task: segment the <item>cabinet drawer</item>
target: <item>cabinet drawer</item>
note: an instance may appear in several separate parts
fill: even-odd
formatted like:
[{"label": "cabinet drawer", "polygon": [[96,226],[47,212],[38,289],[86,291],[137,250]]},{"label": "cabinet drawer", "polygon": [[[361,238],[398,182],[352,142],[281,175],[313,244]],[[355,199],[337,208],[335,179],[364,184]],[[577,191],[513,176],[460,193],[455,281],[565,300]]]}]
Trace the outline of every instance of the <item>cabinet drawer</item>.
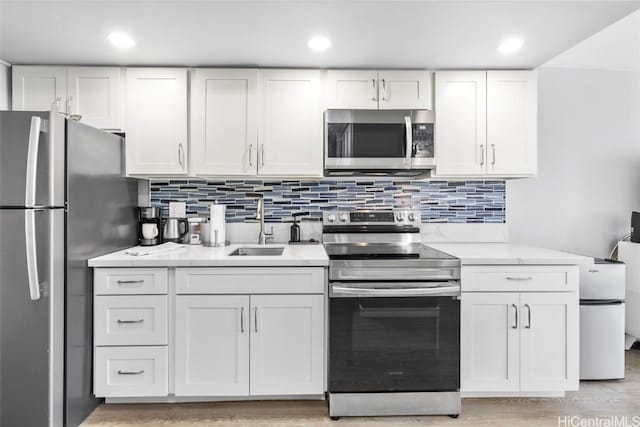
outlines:
[{"label": "cabinet drawer", "polygon": [[498,266],[468,266],[462,267],[461,276],[461,288],[463,292],[476,291],[512,291],[525,292],[556,291],[560,292],[577,291],[578,287],[578,266],[512,266],[500,265]]},{"label": "cabinet drawer", "polygon": [[149,296],[95,296],[94,315],[94,335],[95,345],[166,345],[168,341],[167,336],[167,296],[161,295],[153,295]]},{"label": "cabinet drawer", "polygon": [[95,351],[94,382],[94,394],[99,397],[165,396],[168,394],[168,378],[167,347],[97,347]]},{"label": "cabinet drawer", "polygon": [[96,295],[155,294],[167,294],[168,272],[168,268],[96,268],[94,274],[94,287]]},{"label": "cabinet drawer", "polygon": [[319,294],[324,292],[324,268],[274,267],[252,267],[246,268],[228,267],[220,268],[176,268],[176,291],[180,294],[242,294],[249,293],[258,294],[281,293],[312,294]]}]

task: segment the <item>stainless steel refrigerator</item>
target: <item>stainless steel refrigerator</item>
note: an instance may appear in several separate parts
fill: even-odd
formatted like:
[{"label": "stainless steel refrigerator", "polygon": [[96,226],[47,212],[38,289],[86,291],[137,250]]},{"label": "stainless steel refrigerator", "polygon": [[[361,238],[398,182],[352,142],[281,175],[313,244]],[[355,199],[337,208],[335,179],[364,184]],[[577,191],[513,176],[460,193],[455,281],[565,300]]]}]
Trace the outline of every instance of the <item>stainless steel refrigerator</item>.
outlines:
[{"label": "stainless steel refrigerator", "polygon": [[92,277],[86,259],[136,244],[137,180],[124,177],[122,138],[67,119],[58,113],[1,111],[0,116],[0,426],[76,426],[101,402],[92,395]]}]

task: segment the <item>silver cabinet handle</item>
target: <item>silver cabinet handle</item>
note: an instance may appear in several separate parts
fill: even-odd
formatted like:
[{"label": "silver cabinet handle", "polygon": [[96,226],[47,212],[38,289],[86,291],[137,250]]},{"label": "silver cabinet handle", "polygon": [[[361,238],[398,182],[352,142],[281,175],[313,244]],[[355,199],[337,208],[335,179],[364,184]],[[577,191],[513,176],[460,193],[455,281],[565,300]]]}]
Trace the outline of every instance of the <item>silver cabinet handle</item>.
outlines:
[{"label": "silver cabinet handle", "polygon": [[410,116],[404,116],[405,126],[406,150],[405,165],[410,166],[411,164],[413,144],[412,137],[412,124]]},{"label": "silver cabinet handle", "polygon": [[387,90],[386,84],[386,80],[384,79],[381,80],[382,84],[382,101],[388,101]]},{"label": "silver cabinet handle", "polygon": [[253,144],[250,144],[248,150],[249,166],[254,167],[252,159],[253,155]]},{"label": "silver cabinet handle", "polygon": [[600,271],[596,269],[589,269],[588,272],[591,273],[597,273]]},{"label": "silver cabinet handle", "polygon": [[134,371],[125,371],[119,370],[117,371],[118,375],[139,375],[144,373],[144,370]]},{"label": "silver cabinet handle", "polygon": [[515,322],[513,326],[512,325],[512,329],[517,329],[518,327],[518,307],[514,304],[512,304],[512,306],[514,310],[515,318]]},{"label": "silver cabinet handle", "polygon": [[525,329],[531,329],[531,307],[527,304],[525,304],[524,307],[526,307],[528,312],[528,323],[525,327]]},{"label": "silver cabinet handle", "polygon": [[240,320],[240,325],[241,333],[243,333],[245,332],[244,327],[244,306],[241,307]]},{"label": "silver cabinet handle", "polygon": [[482,144],[480,145],[481,153],[480,165],[483,166],[485,162],[485,148],[484,144]]},{"label": "silver cabinet handle", "polygon": [[39,300],[41,296],[39,276],[38,271],[37,246],[35,220],[35,209],[27,209],[25,212],[25,239],[26,257],[28,280],[29,293],[31,300]]},{"label": "silver cabinet handle", "polygon": [[144,283],[144,280],[117,280],[117,283],[120,284],[133,284]]},{"label": "silver cabinet handle", "polygon": [[261,144],[260,147],[260,166],[261,168],[264,167],[265,163],[264,159],[265,157],[264,144]]},{"label": "silver cabinet handle", "polygon": [[61,97],[55,97],[55,99],[51,106],[51,110],[55,112],[59,112],[60,107]]},{"label": "silver cabinet handle", "polygon": [[512,281],[529,281],[533,279],[533,278],[529,276],[530,277],[517,277],[507,276],[506,279]]},{"label": "silver cabinet handle", "polygon": [[143,323],[144,321],[144,319],[134,320],[122,320],[118,319],[117,322],[119,324],[134,324]]},{"label": "silver cabinet handle", "polygon": [[258,333],[258,308],[256,307],[254,307],[254,332]]},{"label": "silver cabinet handle", "polygon": [[70,115],[72,113],[73,97],[69,96],[66,100],[65,107],[66,111],[65,112]]},{"label": "silver cabinet handle", "polygon": [[178,162],[182,169],[184,169],[184,150],[183,145],[184,144],[180,143],[178,145]]},{"label": "silver cabinet handle", "polygon": [[376,84],[376,79],[372,79],[372,100],[374,101],[378,101],[377,91]]},{"label": "silver cabinet handle", "polygon": [[491,144],[492,150],[492,166],[495,165],[496,161],[496,148],[495,144]]}]

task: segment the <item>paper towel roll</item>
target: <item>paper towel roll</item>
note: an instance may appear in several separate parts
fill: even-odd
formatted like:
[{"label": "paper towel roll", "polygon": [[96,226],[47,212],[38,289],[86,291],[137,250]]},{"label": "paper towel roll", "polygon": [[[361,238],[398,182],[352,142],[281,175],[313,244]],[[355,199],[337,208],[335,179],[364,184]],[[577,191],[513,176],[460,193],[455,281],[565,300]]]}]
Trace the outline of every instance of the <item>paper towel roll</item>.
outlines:
[{"label": "paper towel roll", "polygon": [[212,204],[210,207],[210,214],[209,241],[211,246],[224,246],[226,239],[225,233],[226,221],[225,217],[226,209],[226,205]]}]

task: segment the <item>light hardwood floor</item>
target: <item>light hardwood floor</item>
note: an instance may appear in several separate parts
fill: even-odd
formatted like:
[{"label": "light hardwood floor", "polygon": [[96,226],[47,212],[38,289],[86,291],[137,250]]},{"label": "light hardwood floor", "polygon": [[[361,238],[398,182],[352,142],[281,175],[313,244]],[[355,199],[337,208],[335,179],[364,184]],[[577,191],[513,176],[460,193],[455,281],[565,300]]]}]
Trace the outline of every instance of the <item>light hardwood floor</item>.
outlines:
[{"label": "light hardwood floor", "polygon": [[338,421],[332,421],[328,418],[327,403],[323,401],[281,401],[206,403],[104,405],[96,409],[84,423],[82,427],[98,427],[163,426],[180,427],[227,426],[231,427],[250,426],[260,427],[327,426],[376,426],[385,427],[410,426],[559,426],[558,417],[570,416],[595,417],[628,416],[628,422],[632,424],[634,415],[640,418],[640,350],[635,349],[627,353],[626,380],[582,382],[579,392],[567,393],[566,398],[463,399],[462,415],[455,420],[445,416],[353,418],[343,418]]}]

